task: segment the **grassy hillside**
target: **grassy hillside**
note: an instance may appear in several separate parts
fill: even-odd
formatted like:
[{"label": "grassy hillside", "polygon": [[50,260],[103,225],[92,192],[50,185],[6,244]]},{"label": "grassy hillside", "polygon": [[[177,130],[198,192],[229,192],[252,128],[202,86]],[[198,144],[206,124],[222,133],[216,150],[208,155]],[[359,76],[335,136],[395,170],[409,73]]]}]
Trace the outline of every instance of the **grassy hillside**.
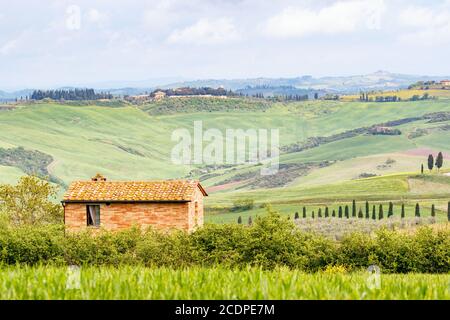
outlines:
[{"label": "grassy hillside", "polygon": [[[450,167],[447,157],[450,153],[450,121],[446,115],[431,119],[428,114],[439,112],[450,113],[450,100],[442,99],[411,102],[379,103],[363,102],[313,101],[285,103],[276,103],[255,99],[235,98],[224,101],[217,99],[180,98],[136,107],[125,104],[108,105],[40,103],[20,106],[13,110],[0,113],[0,131],[8,134],[0,135],[0,149],[9,151],[20,146],[31,152],[37,151],[54,159],[47,168],[49,174],[67,184],[76,179],[87,179],[99,171],[110,179],[164,179],[186,177],[190,173],[193,178],[199,178],[211,191],[206,203],[211,221],[234,220],[235,216],[222,216],[216,219],[212,207],[230,207],[235,199],[251,197],[258,203],[273,203],[281,212],[293,213],[300,203],[329,203],[344,201],[372,199],[378,201],[409,199],[411,203],[416,199],[434,199],[443,203],[450,194],[447,182],[442,180],[432,181],[414,178],[429,153],[444,152],[444,169]],[[263,129],[280,128],[280,146],[286,147],[280,158],[280,173],[276,176],[260,177],[258,166],[209,167],[173,164],[169,155],[176,142],[171,140],[172,131],[186,127],[192,134],[194,121],[203,121],[203,129],[216,128],[225,134],[225,129]],[[0,166],[0,182],[13,183],[23,172],[22,167],[11,164]],[[361,129],[398,120],[391,127],[401,131],[400,135],[373,135]],[[300,146],[313,140],[322,142],[299,151],[291,146]],[[256,208],[249,214],[263,214],[264,208]]]}]

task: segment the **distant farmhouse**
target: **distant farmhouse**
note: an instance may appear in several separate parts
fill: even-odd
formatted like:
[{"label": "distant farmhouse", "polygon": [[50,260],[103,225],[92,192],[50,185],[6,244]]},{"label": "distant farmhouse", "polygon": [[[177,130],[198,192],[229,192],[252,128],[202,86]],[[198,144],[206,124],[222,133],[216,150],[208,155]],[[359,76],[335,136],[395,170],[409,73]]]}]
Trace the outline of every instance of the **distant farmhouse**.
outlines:
[{"label": "distant farmhouse", "polygon": [[89,181],[76,181],[71,184],[62,201],[64,209],[64,222],[68,231],[80,231],[89,228],[103,228],[109,230],[118,230],[128,228],[134,225],[144,228],[151,227],[162,230],[178,229],[190,232],[203,225],[203,197],[208,195],[198,181],[188,180],[140,181],[110,181],[98,174]]},{"label": "distant farmhouse", "polygon": [[440,84],[443,86],[448,87],[446,86],[450,87],[450,80],[444,80],[440,81]]},{"label": "distant farmhouse", "polygon": [[154,95],[154,100],[157,101],[164,99],[166,97],[166,93],[162,91],[156,91],[155,93],[154,91],[153,97]]}]

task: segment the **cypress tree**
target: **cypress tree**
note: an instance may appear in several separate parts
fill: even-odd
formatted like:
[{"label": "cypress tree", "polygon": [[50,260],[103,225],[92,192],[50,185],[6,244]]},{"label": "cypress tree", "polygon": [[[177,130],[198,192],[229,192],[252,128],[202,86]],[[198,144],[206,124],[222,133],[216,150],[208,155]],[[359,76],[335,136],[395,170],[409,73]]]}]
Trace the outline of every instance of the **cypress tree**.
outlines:
[{"label": "cypress tree", "polygon": [[242,218],[243,217],[239,216],[237,222],[238,224],[242,224]]},{"label": "cypress tree", "polygon": [[338,213],[338,217],[341,218],[342,218],[342,206],[339,206]]},{"label": "cypress tree", "polygon": [[420,217],[420,207],[418,203],[416,203],[415,211],[415,215],[416,217]]},{"label": "cypress tree", "polygon": [[318,217],[321,218],[322,218],[322,212],[321,208],[319,208],[318,213]]},{"label": "cypress tree", "polygon": [[248,221],[248,225],[251,226],[252,224],[252,218],[253,217],[249,216]]},{"label": "cypress tree", "polygon": [[348,220],[349,216],[349,208],[347,204],[345,207],[345,216]]},{"label": "cypress tree", "polygon": [[[336,217],[336,213],[334,208],[332,211],[332,217]],[[449,212],[449,221],[450,219],[450,210]],[[450,202],[449,204],[449,211],[450,209]]]},{"label": "cypress tree", "polygon": [[384,218],[383,207],[381,203],[379,206],[379,220],[383,219]]},{"label": "cypress tree", "polygon": [[401,217],[402,219],[405,218],[405,207],[403,203],[402,202],[401,211]]},{"label": "cypress tree", "polygon": [[358,218],[361,218],[359,219],[363,218],[363,213],[361,208],[360,207],[358,214]]},{"label": "cypress tree", "polygon": [[356,218],[356,203],[354,199],[352,202],[352,217],[355,218]]},{"label": "cypress tree", "polygon": [[389,202],[388,217],[392,217],[393,215],[393,203],[391,202]]},{"label": "cypress tree", "polygon": [[365,204],[365,214],[367,219],[369,219],[370,215],[370,210],[368,201],[366,201]]},{"label": "cypress tree", "polygon": [[434,166],[434,159],[432,154],[429,154],[428,159],[428,168],[430,172],[431,172]]},{"label": "cypress tree", "polygon": [[421,174],[425,173],[424,172],[424,166],[425,165],[421,164]]},{"label": "cypress tree", "polygon": [[295,212],[294,220],[295,218],[295,220],[299,219],[299,213],[297,212]]},{"label": "cypress tree", "polygon": [[307,214],[306,213],[306,207],[303,207],[303,218],[306,218]]},{"label": "cypress tree", "polygon": [[435,164],[438,170],[438,173],[443,164],[443,156],[442,152],[439,152],[437,158],[436,157],[436,162]]},{"label": "cypress tree", "polygon": [[376,220],[376,207],[377,206],[373,205],[372,212],[372,219],[375,220]]},{"label": "cypress tree", "polygon": [[431,209],[431,216],[434,217],[435,217],[435,206],[436,205],[432,204]]},{"label": "cypress tree", "polygon": [[325,217],[328,218],[329,216],[329,209],[327,206],[325,209]]},{"label": "cypress tree", "polygon": [[313,210],[312,212],[312,219],[316,218],[315,217],[315,214]]}]

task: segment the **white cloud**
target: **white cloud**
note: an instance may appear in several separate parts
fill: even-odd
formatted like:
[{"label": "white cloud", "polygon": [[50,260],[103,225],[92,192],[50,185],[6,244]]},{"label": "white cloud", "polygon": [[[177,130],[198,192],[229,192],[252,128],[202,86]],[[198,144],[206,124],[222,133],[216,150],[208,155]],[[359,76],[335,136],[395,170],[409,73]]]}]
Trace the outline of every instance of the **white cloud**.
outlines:
[{"label": "white cloud", "polygon": [[19,53],[26,47],[31,39],[30,40],[30,35],[32,35],[32,31],[30,30],[24,30],[18,34],[13,37],[11,35],[10,39],[3,44],[0,43],[0,55],[4,55],[5,56],[7,55],[14,56],[14,54]]},{"label": "white cloud", "polygon": [[279,37],[301,37],[316,34],[333,34],[355,32],[358,28],[375,29],[381,29],[381,16],[385,9],[384,0],[363,0],[361,1],[339,1],[318,10],[302,7],[290,7],[285,9],[280,13],[270,18],[265,26],[265,30],[268,35]]},{"label": "white cloud", "polygon": [[178,43],[203,44],[219,44],[237,40],[240,36],[236,28],[230,19],[226,18],[220,18],[216,20],[201,19],[194,24],[183,29],[176,29],[170,34],[167,40],[170,43]]},{"label": "white cloud", "polygon": [[163,29],[169,27],[172,22],[177,20],[178,16],[177,13],[173,12],[169,8],[162,6],[156,6],[150,10],[145,11],[143,17],[145,27],[150,30],[157,30],[161,31]]},{"label": "white cloud", "polygon": [[101,13],[99,10],[92,8],[88,10],[87,15],[86,15],[88,20],[93,23],[100,24],[104,23],[107,19],[107,15],[105,13]]},{"label": "white cloud", "polygon": [[5,44],[0,47],[0,54],[5,55],[9,54],[11,52],[17,47],[18,43],[18,39],[14,39],[14,40],[9,41],[5,43]]},{"label": "white cloud", "polygon": [[433,8],[417,6],[409,7],[399,14],[399,21],[401,25],[410,29],[408,32],[401,34],[399,38],[401,42],[409,43],[419,45],[429,45],[429,46],[441,43],[450,43],[450,5],[445,5],[439,8]]},{"label": "white cloud", "polygon": [[418,7],[409,7],[402,12],[399,16],[399,22],[405,26],[422,27],[430,25],[434,23],[434,16],[433,12],[430,8]]},{"label": "white cloud", "polygon": [[191,19],[187,21],[192,21],[192,17],[200,13],[198,0],[184,1],[186,0],[165,0],[163,1],[152,1],[150,6],[149,4],[146,8],[143,12],[143,22],[146,29],[154,33],[164,34],[174,28],[174,26],[181,25],[186,22],[186,19]]}]

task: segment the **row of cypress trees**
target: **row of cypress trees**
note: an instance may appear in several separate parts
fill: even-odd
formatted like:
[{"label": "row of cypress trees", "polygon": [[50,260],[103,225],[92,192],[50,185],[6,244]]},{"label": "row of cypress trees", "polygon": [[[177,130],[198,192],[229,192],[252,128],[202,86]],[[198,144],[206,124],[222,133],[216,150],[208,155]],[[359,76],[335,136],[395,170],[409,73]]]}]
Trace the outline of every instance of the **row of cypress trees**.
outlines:
[{"label": "row of cypress trees", "polygon": [[[353,200],[351,210],[351,216],[354,218],[379,220],[384,219],[384,209],[382,204],[379,204],[378,211],[376,205],[373,205],[371,211],[368,200],[365,203],[365,214],[360,206],[358,213],[356,207],[356,202],[357,201]],[[317,217],[320,218],[324,217],[326,218],[331,217],[346,218],[350,218],[350,209],[348,205],[345,205],[344,208],[340,205],[336,214],[335,208],[330,212],[329,208],[326,206],[322,215],[322,208],[318,208]],[[394,206],[392,202],[389,202],[387,214],[387,217],[390,217],[394,215]],[[415,217],[419,217],[421,216],[419,203],[416,203],[415,208]],[[401,218],[405,218],[405,206],[402,202],[401,207]],[[434,217],[436,216],[436,211],[435,206],[436,205],[432,204],[431,209],[431,216]],[[302,207],[302,218],[307,218],[307,211],[306,207]],[[448,206],[447,213],[448,221],[450,221],[450,202],[448,202]],[[296,220],[300,218],[299,213],[295,211],[294,218]],[[240,215],[237,221],[239,225],[243,223],[242,217]],[[252,225],[252,218],[253,217],[249,216],[248,221],[248,225]],[[311,218],[316,218],[315,211],[312,211]]]},{"label": "row of cypress trees", "polygon": [[[366,200],[365,207],[365,213],[363,213],[363,209],[360,207],[357,213],[356,203],[354,199],[351,208],[351,217],[356,218],[363,218],[377,220],[382,220],[385,216],[384,209],[382,204],[379,204],[378,211],[376,205],[372,205],[372,210],[370,210],[369,202]],[[333,208],[331,215],[328,207],[325,207],[324,213],[322,215],[322,209],[320,208],[318,209],[317,216],[319,218],[325,217],[326,218],[331,217],[346,218],[350,218],[350,209],[348,205],[343,206],[345,207],[339,206],[337,213]],[[387,213],[387,217],[390,217],[394,215],[394,206],[392,202],[389,202]],[[419,203],[416,203],[415,208],[415,216],[419,217],[421,216]],[[405,218],[405,205],[401,203],[401,218]],[[432,204],[431,209],[431,216],[434,217],[436,216],[436,211],[435,206],[436,205]],[[303,207],[302,214],[302,218],[307,218],[307,212],[306,207]],[[448,221],[450,221],[450,201],[448,204]],[[311,212],[311,218],[316,218],[315,210]],[[300,217],[298,212],[295,212],[294,218],[299,219]]]}]

